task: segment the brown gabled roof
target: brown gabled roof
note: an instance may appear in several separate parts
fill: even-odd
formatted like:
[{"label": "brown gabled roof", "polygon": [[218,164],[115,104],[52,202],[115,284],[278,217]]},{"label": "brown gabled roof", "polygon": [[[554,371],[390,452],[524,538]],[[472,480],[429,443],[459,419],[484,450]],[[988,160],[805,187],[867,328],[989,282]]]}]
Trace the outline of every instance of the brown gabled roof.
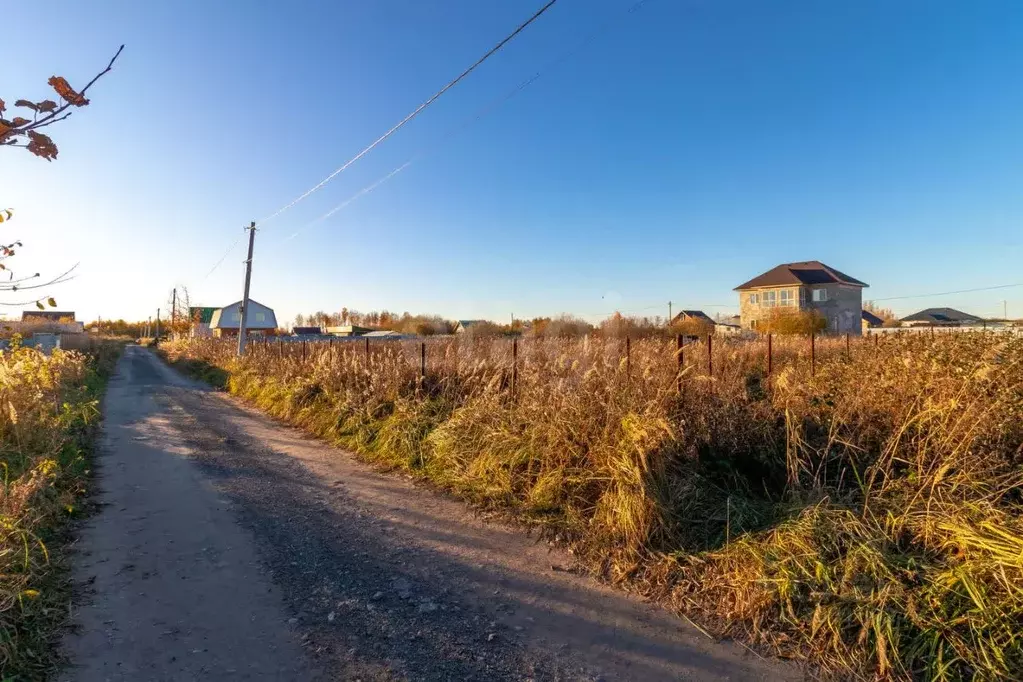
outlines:
[{"label": "brown gabled roof", "polygon": [[782,264],[762,274],[735,288],[735,290],[741,290],[764,287],[771,287],[795,285],[832,284],[837,283],[863,287],[870,286],[865,283],[832,268],[818,261],[807,261]]},{"label": "brown gabled roof", "polygon": [[701,310],[681,310],[674,318],[673,322],[680,322],[689,319],[694,319],[706,322],[714,325],[714,321]]}]

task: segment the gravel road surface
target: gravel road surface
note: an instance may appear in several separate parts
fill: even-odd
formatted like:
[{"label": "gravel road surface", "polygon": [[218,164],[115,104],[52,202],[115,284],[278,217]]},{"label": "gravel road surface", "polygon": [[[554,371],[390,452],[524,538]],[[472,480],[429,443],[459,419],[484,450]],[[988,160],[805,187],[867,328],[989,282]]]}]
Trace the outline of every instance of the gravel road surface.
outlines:
[{"label": "gravel road surface", "polygon": [[97,465],[100,510],[79,534],[75,572],[80,598],[65,646],[71,664],[63,678],[70,681],[167,680],[802,680],[793,666],[761,659],[735,644],[715,642],[661,610],[588,579],[574,569],[572,555],[529,537],[523,530],[481,521],[455,500],[415,486],[403,476],[377,473],[342,451],[279,424],[228,396],[179,376],[144,348],[128,347],[106,394],[103,442]]}]

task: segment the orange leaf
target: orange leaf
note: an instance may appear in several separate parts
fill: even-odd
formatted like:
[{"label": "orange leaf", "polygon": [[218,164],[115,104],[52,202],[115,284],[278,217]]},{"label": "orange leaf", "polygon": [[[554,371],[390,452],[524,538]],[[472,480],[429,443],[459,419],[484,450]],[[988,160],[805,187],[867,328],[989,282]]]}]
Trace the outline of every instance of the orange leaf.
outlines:
[{"label": "orange leaf", "polygon": [[61,97],[72,105],[79,107],[89,104],[89,100],[82,95],[75,91],[63,77],[53,76],[47,81]]},{"label": "orange leaf", "polygon": [[19,127],[26,124],[31,122],[29,120],[22,117],[15,117],[12,121],[13,127]]},{"label": "orange leaf", "polygon": [[5,102],[1,99],[0,100],[0,113],[2,113],[6,108]]},{"label": "orange leaf", "polygon": [[20,99],[15,102],[15,106],[22,107],[30,108],[38,112],[38,105],[29,101],[22,99]]},{"label": "orange leaf", "polygon": [[31,130],[27,132],[30,139],[27,148],[30,152],[49,161],[56,158],[58,150],[52,139],[46,135]]},{"label": "orange leaf", "polygon": [[41,113],[49,113],[57,108],[57,103],[51,100],[46,100],[36,103],[37,112],[38,111]]}]

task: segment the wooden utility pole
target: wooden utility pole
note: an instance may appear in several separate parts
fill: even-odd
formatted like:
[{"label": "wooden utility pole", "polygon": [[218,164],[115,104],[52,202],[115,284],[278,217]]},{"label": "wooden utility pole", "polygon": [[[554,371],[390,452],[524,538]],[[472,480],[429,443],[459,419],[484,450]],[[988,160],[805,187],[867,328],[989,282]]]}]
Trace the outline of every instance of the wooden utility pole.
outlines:
[{"label": "wooden utility pole", "polygon": [[672,317],[672,302],[668,300],[668,306],[669,310],[668,321],[667,326],[670,327],[672,323],[673,318]]},{"label": "wooden utility pole", "polygon": [[154,345],[158,345],[160,334],[160,309],[157,309],[156,322],[155,330]]},{"label": "wooden utility pole", "polygon": [[255,229],[255,222],[251,222],[248,228],[249,232],[249,236],[247,256],[245,263],[245,273],[243,295],[240,311],[239,331],[238,348],[237,352],[238,356],[243,356],[246,342],[246,318],[249,301],[249,297]]},{"label": "wooden utility pole", "polygon": [[172,324],[171,333],[173,334],[176,329],[176,287],[172,289],[172,311],[171,309],[172,317]]}]

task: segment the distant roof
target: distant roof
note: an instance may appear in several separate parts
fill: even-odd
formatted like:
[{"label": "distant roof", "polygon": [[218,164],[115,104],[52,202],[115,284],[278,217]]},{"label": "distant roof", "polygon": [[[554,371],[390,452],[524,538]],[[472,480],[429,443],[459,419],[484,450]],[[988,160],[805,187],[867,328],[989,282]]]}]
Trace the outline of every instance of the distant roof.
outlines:
[{"label": "distant roof", "polygon": [[398,332],[387,330],[374,330],[361,335],[366,338],[403,338],[407,335]]},{"label": "distant roof", "polygon": [[832,268],[818,261],[808,261],[782,264],[738,286],[734,290],[742,290],[763,287],[773,287],[789,285],[842,284],[864,287],[869,285]]},{"label": "distant roof", "polygon": [[872,325],[879,326],[883,324],[884,320],[876,315],[866,310],[861,310],[861,318],[865,321]]},{"label": "distant roof", "polygon": [[933,322],[937,323],[948,322],[970,323],[981,322],[983,319],[955,309],[944,307],[942,308],[929,308],[918,312],[903,318],[902,322]]},{"label": "distant roof", "polygon": [[314,335],[321,334],[322,332],[321,328],[317,326],[297,326],[292,328],[292,333],[296,335]]},{"label": "distant roof", "polygon": [[475,320],[459,320],[457,323],[463,327],[468,327],[480,323],[485,322],[485,320]]},{"label": "distant roof", "polygon": [[712,324],[715,322],[701,310],[681,310],[675,317],[673,321],[681,321],[687,319],[695,319]]},{"label": "distant roof", "polygon": [[22,313],[22,320],[37,318],[52,320],[57,320],[69,318],[74,321],[75,317],[75,313],[71,311],[37,310],[29,310]]},{"label": "distant roof", "polygon": [[197,307],[189,307],[188,314],[190,320],[202,324],[208,324],[211,322],[214,312],[219,308],[213,307],[205,307],[199,306]]}]

